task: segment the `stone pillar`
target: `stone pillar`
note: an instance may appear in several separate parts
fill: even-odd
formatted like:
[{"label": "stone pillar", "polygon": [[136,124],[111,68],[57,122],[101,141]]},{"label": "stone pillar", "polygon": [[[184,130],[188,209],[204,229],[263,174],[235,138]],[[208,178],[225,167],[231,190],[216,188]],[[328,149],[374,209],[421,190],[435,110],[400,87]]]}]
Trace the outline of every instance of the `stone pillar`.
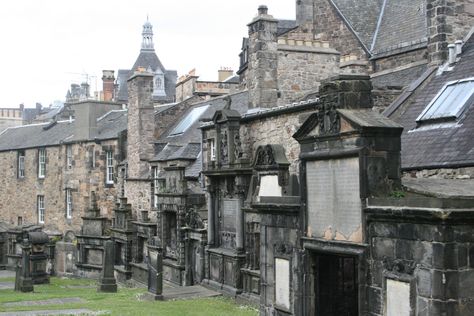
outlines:
[{"label": "stone pillar", "polygon": [[237,209],[236,218],[236,248],[238,252],[242,252],[244,249],[244,213],[242,209],[243,201],[240,197],[239,199],[239,205]]},{"label": "stone pillar", "polygon": [[249,48],[248,79],[249,101],[250,108],[269,108],[277,106],[278,92],[278,84],[277,80],[278,72],[277,32],[277,27],[278,21],[268,14],[268,9],[265,5],[258,8],[258,15],[252,22],[248,24],[249,32]]},{"label": "stone pillar", "polygon": [[148,245],[148,258],[149,256],[148,265],[148,292],[152,294],[155,300],[163,300],[163,254],[161,244],[158,237],[154,237]]},{"label": "stone pillar", "polygon": [[34,290],[30,267],[30,255],[31,247],[25,240],[21,246],[22,250],[21,269],[19,282],[14,282],[19,284],[15,285],[15,289],[17,289],[22,292],[33,292]]},{"label": "stone pillar", "polygon": [[114,274],[114,244],[112,240],[107,240],[104,247],[103,264],[101,275],[97,291],[100,292],[107,292],[112,293],[117,292],[117,287],[116,280]]},{"label": "stone pillar", "polygon": [[214,246],[215,242],[215,215],[216,191],[214,187],[215,186],[210,185],[209,185],[207,190],[209,194],[208,213],[208,227],[207,231],[208,235],[208,246],[210,247]]}]

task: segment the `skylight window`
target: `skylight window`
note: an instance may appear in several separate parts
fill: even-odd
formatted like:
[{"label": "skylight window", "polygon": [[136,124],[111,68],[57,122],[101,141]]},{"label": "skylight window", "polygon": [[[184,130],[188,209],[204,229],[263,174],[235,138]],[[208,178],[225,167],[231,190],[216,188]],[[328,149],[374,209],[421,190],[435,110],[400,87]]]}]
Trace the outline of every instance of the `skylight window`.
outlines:
[{"label": "skylight window", "polygon": [[209,106],[209,105],[199,107],[195,108],[185,116],[185,118],[180,121],[178,125],[174,128],[170,134],[170,136],[180,135],[181,134],[185,132],[193,123],[197,121],[202,114],[206,111]]},{"label": "skylight window", "polygon": [[419,122],[435,120],[441,120],[456,119],[460,117],[464,111],[474,100],[474,78],[470,78],[447,83],[423,111],[419,116],[416,121]]}]

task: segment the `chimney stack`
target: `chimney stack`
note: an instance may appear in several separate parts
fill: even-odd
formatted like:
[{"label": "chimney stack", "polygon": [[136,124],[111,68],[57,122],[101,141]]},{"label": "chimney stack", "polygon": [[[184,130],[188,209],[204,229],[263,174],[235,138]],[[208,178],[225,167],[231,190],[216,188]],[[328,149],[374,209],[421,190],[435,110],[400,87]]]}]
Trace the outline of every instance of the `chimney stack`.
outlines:
[{"label": "chimney stack", "polygon": [[278,21],[268,14],[268,9],[265,5],[258,8],[258,16],[251,21],[248,25],[249,31],[249,49],[248,78],[249,102],[251,108],[269,108],[277,106],[278,92],[278,81],[277,83],[278,69],[277,36],[277,27]]},{"label": "chimney stack", "polygon": [[218,81],[221,82],[225,81],[233,75],[233,70],[230,68],[220,68],[222,69],[218,70]]},{"label": "chimney stack", "polygon": [[113,100],[114,98],[114,88],[115,90],[114,84],[115,80],[114,75],[114,70],[103,70],[103,75],[102,79],[103,83],[103,101],[104,101],[108,102]]}]

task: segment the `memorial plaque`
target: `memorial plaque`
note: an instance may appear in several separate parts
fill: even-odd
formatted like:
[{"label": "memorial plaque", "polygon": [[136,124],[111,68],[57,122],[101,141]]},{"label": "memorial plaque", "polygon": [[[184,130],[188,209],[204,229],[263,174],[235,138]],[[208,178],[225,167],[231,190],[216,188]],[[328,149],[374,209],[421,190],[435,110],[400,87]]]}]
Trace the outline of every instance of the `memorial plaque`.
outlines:
[{"label": "memorial plaque", "polygon": [[88,265],[89,264],[98,265],[102,265],[103,261],[102,262],[103,257],[103,253],[101,250],[91,249],[87,249],[87,254],[86,256]]},{"label": "memorial plaque", "polygon": [[224,199],[223,202],[223,210],[222,214],[223,218],[222,220],[223,224],[223,230],[229,232],[235,232],[236,230],[236,216],[239,206],[239,200],[237,199]]},{"label": "memorial plaque", "polygon": [[322,237],[326,236],[329,229],[334,235],[336,231],[348,238],[361,227],[361,208],[359,174],[359,157],[338,159],[323,161],[312,161],[307,163],[308,223],[314,237]]},{"label": "memorial plaque", "polygon": [[410,316],[411,311],[410,302],[410,284],[406,282],[402,282],[394,280],[387,279],[386,300],[386,316]]},{"label": "memorial plaque", "polygon": [[280,197],[282,196],[282,188],[279,186],[278,181],[278,176],[276,175],[267,175],[261,177],[260,181],[259,196],[263,196]]},{"label": "memorial plaque", "polygon": [[283,307],[288,310],[290,309],[290,271],[289,260],[279,258],[275,258],[275,301],[278,306]]}]

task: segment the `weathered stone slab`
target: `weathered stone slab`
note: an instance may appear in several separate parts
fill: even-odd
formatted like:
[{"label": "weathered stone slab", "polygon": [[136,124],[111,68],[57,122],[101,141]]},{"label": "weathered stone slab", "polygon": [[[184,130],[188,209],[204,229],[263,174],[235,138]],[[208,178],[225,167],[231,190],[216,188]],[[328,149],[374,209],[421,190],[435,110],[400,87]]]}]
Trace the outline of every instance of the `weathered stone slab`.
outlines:
[{"label": "weathered stone slab", "polygon": [[410,284],[406,282],[401,282],[395,280],[387,279],[386,305],[387,311],[386,316],[411,316],[410,297]]},{"label": "weathered stone slab", "polygon": [[321,238],[343,240],[358,242],[362,242],[361,223],[362,219],[361,214],[360,184],[359,173],[359,157],[352,158],[336,159],[324,161],[312,161],[307,163],[308,212],[308,220],[312,236]]},{"label": "weathered stone slab", "polygon": [[74,303],[83,303],[87,302],[83,299],[79,297],[71,297],[69,298],[57,298],[45,300],[29,301],[12,302],[8,302],[3,304],[5,307],[24,306],[32,306],[53,305],[65,304]]},{"label": "weathered stone slab", "polygon": [[[181,287],[164,287],[163,300],[181,300],[201,298],[204,298],[220,296],[223,294],[211,290],[199,285],[193,285],[195,286]],[[154,295],[150,293],[145,293],[138,298],[141,300],[155,300]]]},{"label": "weathered stone slab", "polygon": [[233,232],[237,231],[236,230],[236,217],[237,211],[239,207],[239,200],[237,199],[226,199],[224,200],[223,201],[223,227],[224,231]]},{"label": "weathered stone slab", "polygon": [[289,309],[290,307],[290,273],[289,260],[279,258],[275,258],[275,303],[279,306]]}]

